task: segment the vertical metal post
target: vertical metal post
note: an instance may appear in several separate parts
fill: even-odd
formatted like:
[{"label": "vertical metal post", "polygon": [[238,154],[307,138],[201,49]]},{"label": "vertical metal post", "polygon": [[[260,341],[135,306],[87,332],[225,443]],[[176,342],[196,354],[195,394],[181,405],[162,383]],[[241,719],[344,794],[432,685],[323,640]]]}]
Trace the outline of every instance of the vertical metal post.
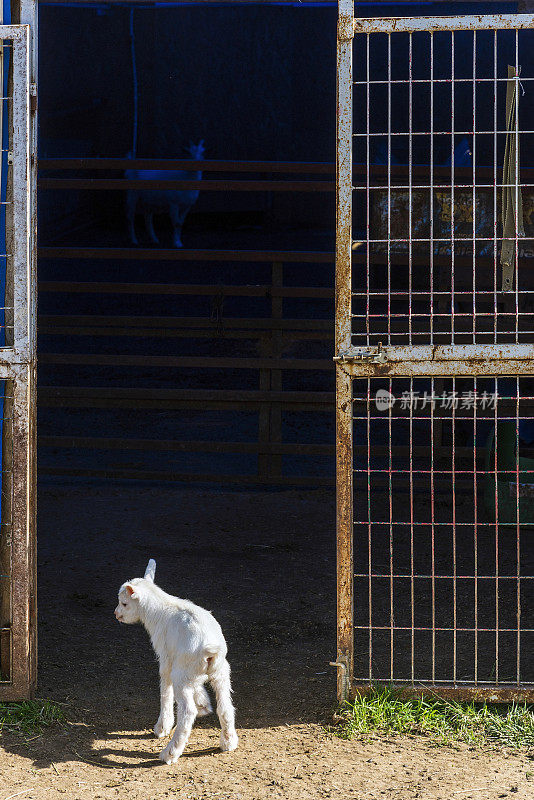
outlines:
[{"label": "vertical metal post", "polygon": [[[4,395],[2,403],[2,417],[4,421],[2,425],[1,448],[2,488],[0,519],[0,574],[5,576],[0,584],[0,627],[2,631],[0,642],[0,670],[3,680],[13,680],[12,660],[13,614],[12,610],[13,600],[11,588],[14,579],[12,566],[13,558],[12,548],[13,529],[12,525],[13,511],[13,449],[12,445],[13,429],[12,424],[6,424],[7,420],[13,420],[13,385],[4,381]],[[6,258],[1,266],[5,270],[3,303],[4,307],[4,343],[6,347],[14,348],[14,255],[15,251],[13,217],[13,176],[11,167],[6,165],[6,185],[5,232],[4,239]],[[13,144],[13,102],[5,109],[8,119],[6,142],[3,130],[0,135],[2,147],[12,152]],[[9,94],[13,92],[13,57],[9,61],[7,86]],[[5,87],[2,79],[2,95]],[[4,60],[5,50],[2,55]]]},{"label": "vertical metal post", "polygon": [[13,381],[13,470],[12,581],[13,614],[12,661],[13,667],[11,693],[11,699],[31,698],[35,690],[36,677],[35,666],[35,633],[33,572],[34,558],[31,497],[33,476],[32,451],[30,440],[32,429],[30,413],[33,369],[29,364],[19,366],[17,379]]},{"label": "vertical metal post", "polygon": [[28,451],[26,481],[26,496],[27,508],[26,513],[28,560],[28,673],[24,696],[34,695],[37,679],[37,549],[36,542],[37,520],[37,499],[36,392],[36,373],[37,357],[36,342],[37,290],[37,112],[38,62],[38,0],[12,0],[13,16],[18,15],[18,22],[29,26],[28,56],[30,81],[29,92],[29,154],[28,204],[29,208],[28,237],[29,260],[28,279],[28,308],[27,395],[28,420],[27,425],[27,447]]},{"label": "vertical metal post", "polygon": [[352,472],[353,468],[352,441],[352,380],[339,364],[336,368],[336,488],[337,501],[336,520],[337,542],[337,630],[338,698],[340,702],[347,699],[347,694],[352,685],[353,671],[353,571],[353,487]]},{"label": "vertical metal post", "polygon": [[[9,388],[4,399],[3,416],[12,423],[9,429],[4,425],[2,433],[2,465],[5,475],[2,500],[2,527],[10,533],[4,542],[9,549],[1,559],[7,563],[8,556],[9,621],[5,617],[6,603],[2,602],[2,619],[0,623],[9,634],[10,646],[10,670],[0,686],[1,700],[15,700],[31,697],[35,690],[36,676],[35,457],[35,269],[36,212],[35,189],[36,147],[35,96],[33,81],[36,65],[36,41],[34,28],[27,24],[3,26],[2,37],[13,41],[9,81],[9,145],[5,144],[11,154],[7,185],[6,232],[6,346],[0,351],[1,377]],[[17,24],[24,18],[35,24],[36,7],[33,1],[23,8],[21,3],[12,5],[12,16]]]},{"label": "vertical metal post", "polygon": [[30,287],[31,281],[31,250],[30,246],[31,228],[31,193],[29,175],[31,171],[31,151],[29,78],[30,70],[29,30],[27,36],[22,39],[14,42],[13,51],[12,122],[12,182],[11,197],[12,205],[11,214],[6,217],[6,226],[12,226],[11,247],[8,251],[11,257],[12,275],[6,275],[6,284],[13,286],[13,344],[22,362],[34,357],[35,342],[32,333],[32,310],[33,306]]},{"label": "vertical metal post", "polygon": [[[37,140],[37,98],[38,76],[38,7],[37,0],[13,0],[18,9],[19,22],[29,26],[29,61],[30,83],[29,146],[29,179],[28,183],[29,199],[29,259],[30,263],[29,278],[29,357],[35,368],[36,350],[36,323],[37,301],[36,275],[37,265]],[[30,443],[32,449],[37,449],[33,439]],[[32,408],[35,409],[35,400],[32,400]]]},{"label": "vertical metal post", "polygon": [[26,496],[27,508],[26,512],[28,563],[28,672],[24,696],[32,696],[35,692],[37,680],[37,525],[37,450],[36,413],[36,378],[37,356],[36,340],[37,314],[37,131],[38,43],[38,0],[12,0],[13,16],[18,15],[18,22],[29,26],[29,109],[28,219],[28,307],[27,398],[28,417],[27,428],[27,451]]},{"label": "vertical metal post", "polygon": [[[340,0],[339,7],[337,50],[337,177],[336,228],[335,351],[337,356],[348,350],[351,344],[351,272],[352,218],[352,50],[354,30],[353,0]],[[353,671],[353,473],[352,436],[352,392],[351,379],[340,362],[336,361],[336,476],[337,510],[336,528],[337,534],[337,584],[338,620],[337,637],[338,701],[346,699],[352,685]]]}]

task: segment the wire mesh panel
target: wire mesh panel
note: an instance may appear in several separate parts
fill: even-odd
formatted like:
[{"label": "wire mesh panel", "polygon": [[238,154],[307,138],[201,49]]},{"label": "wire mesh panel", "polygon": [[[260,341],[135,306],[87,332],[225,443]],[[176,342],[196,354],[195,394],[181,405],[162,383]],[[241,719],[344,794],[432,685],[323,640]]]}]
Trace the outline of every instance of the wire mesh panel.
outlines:
[{"label": "wire mesh panel", "polygon": [[[452,30],[432,32],[368,33],[355,37],[354,107],[367,113],[354,113],[354,222],[353,263],[363,266],[353,274],[353,330],[358,342],[419,343],[532,342],[534,318],[534,271],[534,161],[529,164],[534,148],[534,104],[528,99],[534,89],[529,49],[531,31],[517,30]],[[502,262],[505,258],[511,262],[509,270]]]},{"label": "wire mesh panel", "polygon": [[534,575],[534,553],[530,543],[534,530],[534,421],[532,417],[534,378],[455,378],[439,380],[431,378],[355,379],[353,389],[354,441],[354,478],[355,680],[366,681],[378,680],[414,684],[421,682],[513,686],[523,682],[534,684],[534,620],[530,602]]},{"label": "wire mesh panel", "polygon": [[0,699],[16,699],[29,696],[34,689],[36,656],[35,637],[34,483],[34,461],[33,435],[35,350],[34,308],[35,298],[32,254],[34,240],[31,217],[32,180],[31,175],[29,27],[25,25],[0,26],[0,42],[3,72],[0,123],[0,290],[3,300],[0,317],[1,485],[0,524]]},{"label": "wire mesh panel", "polygon": [[534,214],[534,86],[533,15],[353,20],[352,3],[341,3],[338,39],[338,201],[336,347],[338,394],[338,684],[340,696],[377,681],[394,683],[416,692],[427,686],[457,696],[534,697],[534,620],[531,613],[534,566],[531,542],[534,524]]}]

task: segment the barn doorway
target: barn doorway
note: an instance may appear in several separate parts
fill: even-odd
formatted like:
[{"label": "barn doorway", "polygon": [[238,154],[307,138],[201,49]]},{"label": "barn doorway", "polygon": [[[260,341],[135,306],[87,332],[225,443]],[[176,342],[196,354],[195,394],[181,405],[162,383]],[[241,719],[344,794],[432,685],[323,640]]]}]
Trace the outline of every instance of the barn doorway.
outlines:
[{"label": "barn doorway", "polygon": [[[41,8],[42,41],[61,35],[69,44],[41,56],[39,439],[40,475],[40,686],[85,707],[95,702],[109,731],[115,719],[102,698],[114,698],[125,711],[124,725],[150,725],[157,701],[157,670],[138,670],[150,655],[143,631],[119,628],[111,615],[117,587],[128,577],[142,572],[150,556],[157,560],[157,581],[169,591],[212,609],[227,636],[241,727],[304,718],[328,707],[332,692],[335,616],[333,363],[334,122],[325,111],[335,103],[335,5],[185,4],[66,7],[54,3]],[[168,209],[153,214],[154,241],[144,218],[143,201],[135,204],[133,242],[127,212],[129,192],[199,192],[184,222],[177,248]],[[125,668],[132,683],[132,698],[123,699]],[[204,157],[186,150],[204,140]],[[137,143],[134,149],[132,126],[137,117]],[[300,686],[310,686],[305,703]],[[312,59],[314,80],[307,84]],[[95,69],[95,47],[101,55]]]}]

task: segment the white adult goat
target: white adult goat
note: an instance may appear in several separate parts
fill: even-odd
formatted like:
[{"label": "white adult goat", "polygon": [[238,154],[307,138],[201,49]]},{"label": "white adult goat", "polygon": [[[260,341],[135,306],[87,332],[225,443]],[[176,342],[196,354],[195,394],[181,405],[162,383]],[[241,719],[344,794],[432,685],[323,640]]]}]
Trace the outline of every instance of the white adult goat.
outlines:
[{"label": "white adult goat", "polygon": [[[159,241],[154,230],[153,221],[153,214],[168,214],[173,227],[173,243],[176,248],[182,248],[181,232],[185,219],[191,208],[197,201],[199,194],[198,190],[161,189],[155,190],[135,189],[127,191],[126,200],[126,208],[130,240],[133,245],[137,245],[138,241],[135,231],[135,217],[137,210],[143,214],[146,230],[152,243],[157,245]],[[136,180],[201,180],[203,171],[163,170],[141,170],[129,169],[125,171],[125,178]],[[191,143],[186,149],[193,160],[204,160],[204,141],[202,140],[197,144]]]},{"label": "white adult goat", "polygon": [[162,738],[169,735],[174,725],[174,700],[177,704],[177,720],[175,734],[160,755],[160,759],[168,764],[174,764],[182,753],[190,735],[195,718],[212,712],[210,700],[204,685],[209,680],[216,694],[217,712],[221,725],[220,748],[227,752],[238,747],[238,738],[235,728],[235,713],[231,698],[230,667],[226,659],[227,647],[220,625],[208,611],[188,601],[167,594],[154,583],[156,564],[152,558],[148,564],[143,578],[136,578],[123,584],[119,591],[119,602],[115,611],[116,620],[127,624],[142,623],[149,634],[160,664],[161,704],[160,715],[154,729],[155,737]]}]

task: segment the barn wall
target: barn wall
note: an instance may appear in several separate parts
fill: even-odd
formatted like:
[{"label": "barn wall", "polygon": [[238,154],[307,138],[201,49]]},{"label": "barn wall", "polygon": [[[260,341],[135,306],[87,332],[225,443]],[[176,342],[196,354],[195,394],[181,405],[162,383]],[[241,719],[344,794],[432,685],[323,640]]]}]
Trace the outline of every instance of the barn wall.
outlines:
[{"label": "barn wall", "polygon": [[[333,160],[334,114],[335,85],[335,9],[254,8],[179,8],[136,9],[134,14],[139,80],[139,155],[177,157],[188,140],[205,137],[211,158]],[[60,141],[77,143],[80,155],[123,156],[130,148],[133,105],[129,34],[129,10],[122,8],[105,11],[44,6],[41,11],[41,141],[43,154],[56,154]]]}]

